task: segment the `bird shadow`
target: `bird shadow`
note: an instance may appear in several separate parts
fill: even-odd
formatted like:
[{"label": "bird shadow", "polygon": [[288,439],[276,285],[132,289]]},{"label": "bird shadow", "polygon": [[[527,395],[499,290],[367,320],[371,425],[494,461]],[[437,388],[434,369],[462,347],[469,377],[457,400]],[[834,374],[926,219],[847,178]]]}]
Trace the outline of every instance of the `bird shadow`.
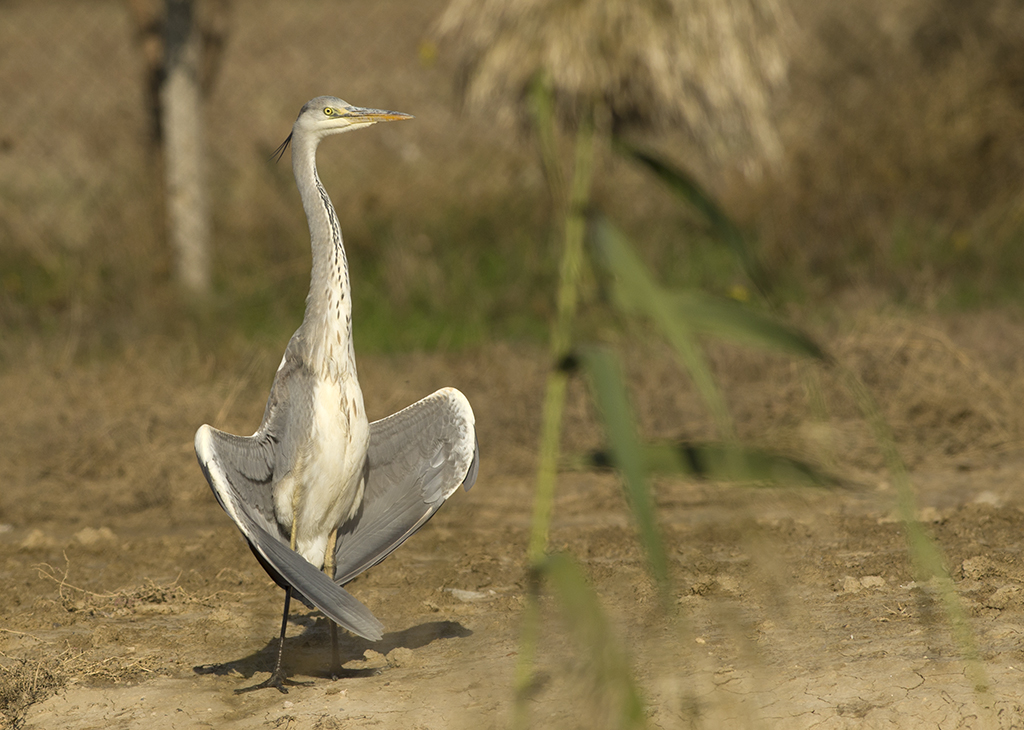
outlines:
[{"label": "bird shadow", "polygon": [[[369,648],[385,656],[395,648],[418,649],[440,639],[463,638],[472,635],[472,631],[454,621],[435,621],[422,624],[400,631],[386,633],[380,641],[372,642],[339,630],[338,647],[342,669],[339,678],[350,678],[374,676],[386,669],[380,666],[348,667],[349,662],[367,662],[364,654]],[[328,619],[309,616],[291,618],[289,623],[303,626],[303,633],[285,638],[283,665],[289,676],[300,675],[315,677],[332,677],[331,664],[330,629]],[[246,656],[223,663],[198,665],[192,668],[196,674],[207,675],[252,677],[257,672],[269,671],[273,668],[278,649],[278,640],[275,636],[261,649]]]}]

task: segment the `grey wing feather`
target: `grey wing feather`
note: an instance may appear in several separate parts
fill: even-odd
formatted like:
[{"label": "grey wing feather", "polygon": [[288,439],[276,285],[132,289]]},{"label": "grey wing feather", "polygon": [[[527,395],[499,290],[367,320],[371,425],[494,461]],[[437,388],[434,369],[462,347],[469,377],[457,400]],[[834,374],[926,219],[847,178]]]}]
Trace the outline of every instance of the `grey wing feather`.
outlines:
[{"label": "grey wing feather", "polygon": [[475,481],[478,469],[479,452],[472,409],[462,393],[452,388],[445,388],[393,415],[371,424],[364,497],[360,513],[339,528],[335,551],[335,582],[344,584],[382,560],[420,528],[461,485],[468,490]]},{"label": "grey wing feather", "polygon": [[383,637],[383,626],[361,603],[288,546],[287,538],[275,519],[273,505],[274,473],[293,461],[294,455],[285,452],[279,438],[287,422],[289,401],[287,395],[288,382],[296,367],[286,354],[277,375],[260,429],[252,437],[242,437],[222,432],[204,424],[196,433],[195,450],[201,467],[219,503],[240,530],[276,582],[289,585],[338,624],[358,635],[374,641]]},{"label": "grey wing feather", "polygon": [[321,571],[316,569],[307,560],[258,526],[254,525],[256,540],[250,542],[264,557],[288,582],[327,616],[343,627],[355,634],[372,641],[379,641],[383,636],[383,625],[368,609],[346,590],[332,581]]},{"label": "grey wing feather", "polygon": [[[302,359],[297,353],[301,342],[298,332],[290,341],[274,379],[260,428],[251,437],[244,437],[226,433],[205,425],[196,432],[195,447],[198,460],[219,503],[241,530],[239,511],[252,511],[251,517],[270,534],[286,539],[275,519],[273,501],[273,482],[288,472],[295,460],[294,447],[289,448],[288,427],[294,412],[303,405],[289,397],[294,392],[301,392],[302,388],[294,386],[294,381],[302,377]],[[211,477],[211,464],[215,461],[224,478],[219,482]]]},{"label": "grey wing feather", "polygon": [[281,531],[274,517],[272,484],[274,475],[274,442],[259,434],[249,437],[242,437],[220,431],[204,424],[197,432],[195,442],[197,458],[211,488],[219,503],[247,538],[251,538],[244,525],[251,523],[257,525],[266,532],[281,539]]}]

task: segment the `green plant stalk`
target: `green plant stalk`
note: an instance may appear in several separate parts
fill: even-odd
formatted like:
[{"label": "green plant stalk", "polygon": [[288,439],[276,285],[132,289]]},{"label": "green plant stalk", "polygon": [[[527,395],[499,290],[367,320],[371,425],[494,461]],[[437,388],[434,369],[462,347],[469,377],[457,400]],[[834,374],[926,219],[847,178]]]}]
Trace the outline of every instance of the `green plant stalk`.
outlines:
[{"label": "green plant stalk", "polygon": [[581,272],[583,264],[586,217],[593,174],[593,125],[587,122],[581,124],[576,136],[574,171],[565,224],[565,239],[560,271],[556,319],[552,327],[551,342],[551,354],[554,366],[547,379],[543,416],[537,484],[528,556],[532,565],[537,565],[543,560],[547,546],[560,446],[561,427],[565,395],[569,373],[560,365],[570,353],[572,341],[572,326],[576,315]]},{"label": "green plant stalk", "polygon": [[555,210],[560,210],[566,203],[566,191],[559,160],[558,147],[556,135],[554,105],[550,74],[543,73],[534,80],[530,92],[530,112],[533,119],[539,153],[542,165]]},{"label": "green plant stalk", "polygon": [[[556,319],[552,327],[551,340],[552,369],[548,375],[545,394],[537,480],[528,553],[528,558],[531,571],[539,570],[546,556],[556,482],[563,412],[569,374],[561,365],[570,352],[572,340],[572,326],[576,314],[583,258],[586,217],[593,175],[593,126],[591,118],[585,118],[577,129],[572,183],[566,214],[563,251],[560,269]],[[533,580],[526,597],[520,650],[515,677],[516,706],[513,727],[525,728],[528,724],[526,699],[532,682],[533,670],[539,636],[539,580]]]},{"label": "green plant stalk", "polygon": [[916,501],[905,465],[899,453],[892,433],[874,398],[858,377],[846,368],[841,368],[841,373],[870,426],[881,449],[897,493],[897,509],[906,532],[908,547],[919,580],[935,579],[943,609],[950,624],[954,641],[957,645],[965,663],[965,673],[982,706],[987,707],[988,681],[973,632],[952,580],[945,566],[941,550],[926,530],[918,518]]}]

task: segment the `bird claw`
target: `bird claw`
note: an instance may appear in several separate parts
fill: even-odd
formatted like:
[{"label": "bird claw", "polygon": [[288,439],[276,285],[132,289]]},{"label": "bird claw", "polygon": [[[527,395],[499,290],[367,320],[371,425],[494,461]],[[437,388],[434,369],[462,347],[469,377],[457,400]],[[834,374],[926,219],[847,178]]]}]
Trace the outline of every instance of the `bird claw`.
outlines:
[{"label": "bird claw", "polygon": [[268,679],[261,683],[248,687],[237,689],[233,692],[237,695],[261,689],[273,687],[283,694],[288,694],[287,686],[311,686],[314,682],[307,682],[291,680],[284,676],[273,672]]}]

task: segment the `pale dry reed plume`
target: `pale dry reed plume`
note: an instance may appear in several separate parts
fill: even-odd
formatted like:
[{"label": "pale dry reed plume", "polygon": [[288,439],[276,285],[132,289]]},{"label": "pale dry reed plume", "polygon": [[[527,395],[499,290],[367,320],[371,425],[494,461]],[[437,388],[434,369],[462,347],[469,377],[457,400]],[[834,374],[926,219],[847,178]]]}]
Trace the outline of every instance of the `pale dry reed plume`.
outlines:
[{"label": "pale dry reed plume", "polygon": [[781,148],[773,116],[774,98],[786,85],[791,21],[786,8],[775,0],[452,0],[437,25],[443,52],[455,58],[460,93],[468,107],[483,108],[509,122],[522,117],[532,83],[543,75],[550,84],[561,120],[573,121],[582,106],[605,108],[615,126],[682,127],[716,159],[741,159],[759,166],[780,160]]}]

